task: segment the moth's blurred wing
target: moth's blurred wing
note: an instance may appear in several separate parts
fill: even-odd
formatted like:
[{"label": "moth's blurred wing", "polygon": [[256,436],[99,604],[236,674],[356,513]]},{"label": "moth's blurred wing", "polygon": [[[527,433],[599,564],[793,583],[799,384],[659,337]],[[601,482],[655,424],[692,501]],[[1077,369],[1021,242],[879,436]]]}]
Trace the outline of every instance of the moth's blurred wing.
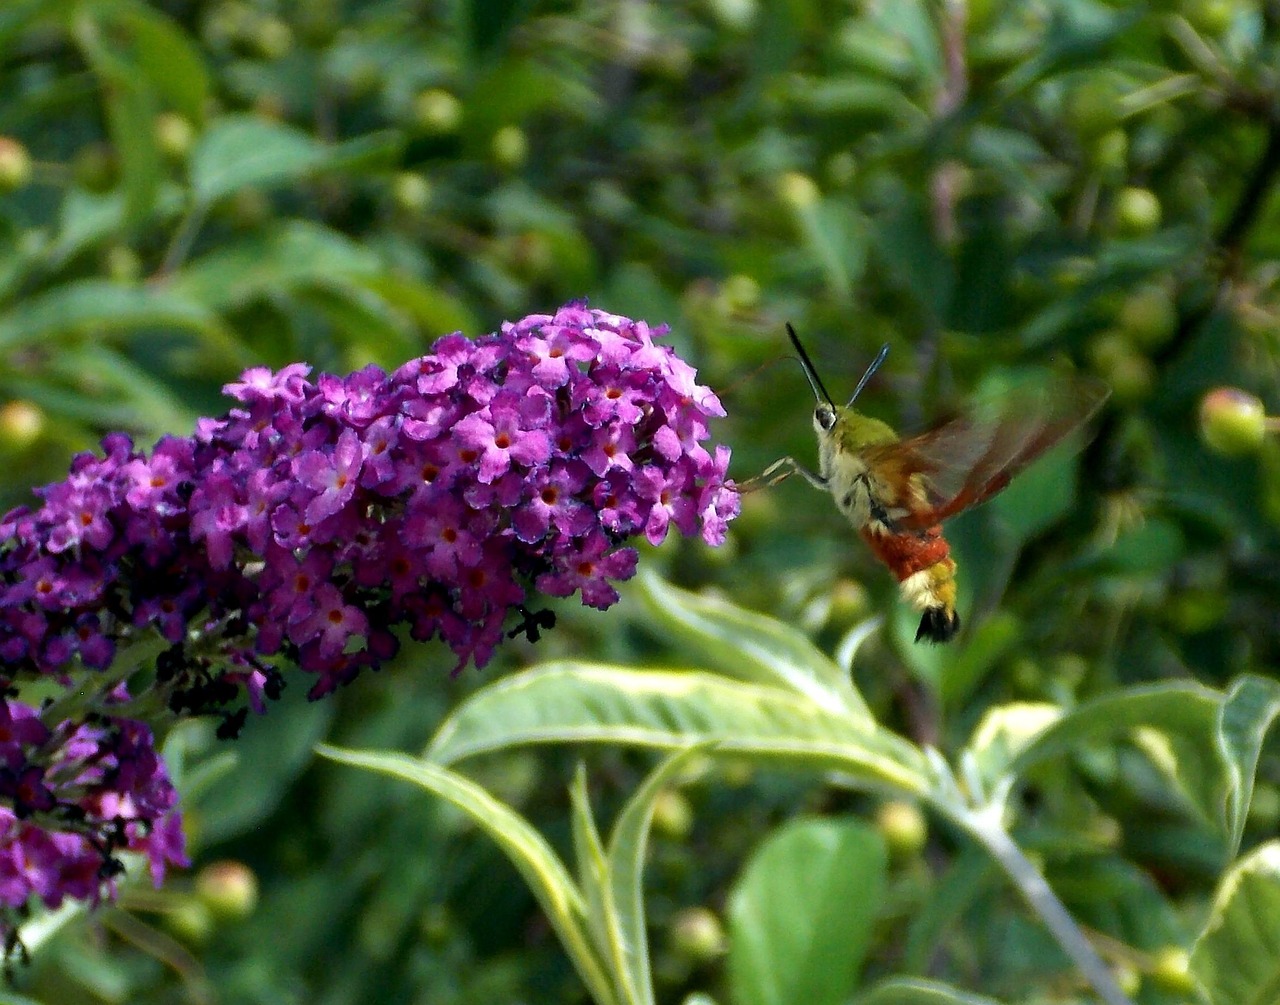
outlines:
[{"label": "moth's blurred wing", "polygon": [[887,512],[896,529],[923,530],[998,493],[1024,468],[1087,422],[1097,412],[1110,392],[1102,381],[1076,378],[1058,381],[1046,387],[1017,387],[1001,398],[994,408],[954,418],[918,436],[865,450],[863,457],[871,470],[884,472],[891,484],[910,486]]}]

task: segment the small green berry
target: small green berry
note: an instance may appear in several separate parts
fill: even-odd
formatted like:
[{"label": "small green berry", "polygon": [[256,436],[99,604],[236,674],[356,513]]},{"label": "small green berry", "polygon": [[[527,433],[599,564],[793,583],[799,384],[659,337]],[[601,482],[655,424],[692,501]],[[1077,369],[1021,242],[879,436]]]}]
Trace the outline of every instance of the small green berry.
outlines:
[{"label": "small green berry", "polygon": [[11,137],[0,136],[0,193],[9,192],[25,186],[29,182],[32,172],[32,161],[26,146]]},{"label": "small green berry", "polygon": [[258,883],[256,875],[244,864],[238,861],[224,860],[207,865],[196,875],[195,886],[196,892],[201,902],[213,916],[228,920],[240,920],[252,914],[258,903]]},{"label": "small green berry", "polygon": [[510,125],[501,128],[494,134],[491,147],[494,158],[501,166],[508,168],[516,168],[523,164],[528,154],[528,142],[524,132],[517,126]]},{"label": "small green berry", "polygon": [[700,963],[710,962],[723,955],[726,949],[726,938],[722,923],[715,913],[704,907],[691,907],[683,910],[675,917],[671,929],[671,947],[674,952],[685,959]]},{"label": "small green berry", "polygon": [[1264,441],[1267,430],[1267,416],[1262,401],[1255,396],[1238,388],[1220,387],[1207,393],[1201,400],[1199,411],[1199,427],[1202,440],[1213,452],[1226,456],[1240,456],[1256,453]]},{"label": "small green berry", "polygon": [[820,190],[811,177],[800,172],[787,172],[778,180],[777,189],[780,199],[788,205],[797,210],[806,208],[816,203],[820,197]]},{"label": "small green berry", "polygon": [[1117,224],[1122,232],[1131,235],[1138,235],[1151,232],[1159,226],[1162,214],[1160,202],[1156,195],[1149,189],[1131,186],[1121,190],[1117,197],[1115,211]]},{"label": "small green berry", "polygon": [[425,131],[438,134],[450,133],[457,129],[462,119],[462,103],[451,93],[437,87],[420,92],[415,99],[413,113],[416,124]]},{"label": "small green berry", "polygon": [[432,193],[432,186],[428,179],[419,173],[406,171],[396,174],[392,183],[392,196],[397,208],[410,213],[417,213],[422,211],[430,201]]},{"label": "small green berry", "polygon": [[162,153],[173,160],[181,160],[189,153],[195,138],[195,130],[191,123],[182,115],[172,112],[164,112],[157,116],[155,122],[156,141]]},{"label": "small green berry", "polygon": [[1152,967],[1149,972],[1150,979],[1155,986],[1169,993],[1185,996],[1193,994],[1196,989],[1196,982],[1190,970],[1189,954],[1179,946],[1169,946],[1160,950],[1154,955]]},{"label": "small green berry", "polygon": [[1177,311],[1170,292],[1162,284],[1154,284],[1140,288],[1128,296],[1120,309],[1118,320],[1121,329],[1137,348],[1144,350],[1155,350],[1166,344],[1176,329],[1178,321]]},{"label": "small green berry", "polygon": [[0,407],[0,443],[8,448],[19,450],[29,447],[39,439],[45,429],[45,416],[43,410],[31,402],[19,399],[9,401]]},{"label": "small green berry", "polygon": [[928,825],[923,813],[914,803],[896,800],[883,803],[876,813],[875,823],[891,855],[898,860],[917,856],[923,849],[928,839]]}]

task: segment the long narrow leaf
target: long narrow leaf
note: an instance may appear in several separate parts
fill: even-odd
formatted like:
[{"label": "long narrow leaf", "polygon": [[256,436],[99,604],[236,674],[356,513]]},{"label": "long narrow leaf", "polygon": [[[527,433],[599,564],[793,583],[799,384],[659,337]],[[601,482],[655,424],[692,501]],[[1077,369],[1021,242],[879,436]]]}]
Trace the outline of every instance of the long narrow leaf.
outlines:
[{"label": "long narrow leaf", "polygon": [[481,689],[455,710],[440,728],[425,756],[445,765],[469,756],[525,744],[589,742],[673,750],[704,741],[718,741],[720,752],[810,769],[839,771],[866,785],[921,795],[929,786],[921,753],[905,740],[851,715],[838,715],[818,707],[804,697],[780,688],[746,684],[699,672],[641,671],[587,663],[549,663]]},{"label": "long narrow leaf", "polygon": [[805,635],[786,624],[723,601],[679,589],[650,573],[643,573],[638,577],[642,597],[652,616],[683,641],[692,644],[711,664],[737,679],[787,688],[805,696],[824,709],[848,713],[872,722],[873,716],[852,684],[848,674],[814,646]]},{"label": "long narrow leaf", "polygon": [[697,744],[670,756],[648,776],[640,788],[628,800],[611,834],[608,852],[610,886],[617,925],[619,971],[626,975],[629,987],[634,989],[638,1005],[652,1005],[654,998],[650,968],[643,896],[643,869],[648,837],[655,801],[664,786],[696,755],[705,753],[712,744]]},{"label": "long narrow leaf", "polygon": [[610,958],[610,911],[608,885],[608,859],[590,805],[587,787],[585,766],[579,763],[570,791],[571,809],[571,824],[579,884],[588,912],[588,932],[601,959]]},{"label": "long narrow leaf", "polygon": [[335,761],[409,781],[457,806],[494,840],[515,865],[546,914],[579,973],[598,1005],[618,1005],[605,968],[593,948],[585,927],[586,911],[582,895],[558,857],[540,834],[526,820],[475,783],[443,767],[397,753],[352,751],[321,744],[317,752]]}]

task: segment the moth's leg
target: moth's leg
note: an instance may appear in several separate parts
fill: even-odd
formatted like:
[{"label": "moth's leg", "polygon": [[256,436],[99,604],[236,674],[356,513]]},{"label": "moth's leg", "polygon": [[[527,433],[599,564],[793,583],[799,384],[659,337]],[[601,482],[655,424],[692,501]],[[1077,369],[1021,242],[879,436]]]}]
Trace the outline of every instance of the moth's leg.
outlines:
[{"label": "moth's leg", "polygon": [[773,473],[783,469],[784,473],[773,478],[768,484],[773,486],[793,474],[798,474],[813,487],[823,491],[829,491],[828,480],[820,475],[808,469],[788,455],[770,465],[762,475],[762,477],[768,477]]},{"label": "moth's leg", "polygon": [[828,487],[827,480],[806,468],[790,456],[781,458],[770,465],[759,475],[740,485],[740,491],[752,491],[759,488],[771,487],[780,483],[793,474],[798,474],[816,488],[826,491]]}]

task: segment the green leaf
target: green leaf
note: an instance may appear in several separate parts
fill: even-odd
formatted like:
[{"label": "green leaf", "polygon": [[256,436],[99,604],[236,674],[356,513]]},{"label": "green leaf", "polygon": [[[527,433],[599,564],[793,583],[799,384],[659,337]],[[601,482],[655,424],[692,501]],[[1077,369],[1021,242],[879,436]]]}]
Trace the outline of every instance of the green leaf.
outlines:
[{"label": "green leaf", "polygon": [[145,218],[154,206],[162,180],[162,162],[155,131],[155,118],[158,110],[154,93],[136,66],[121,56],[119,48],[110,44],[102,37],[104,28],[109,32],[111,28],[88,17],[76,19],[74,33],[87,60],[102,81],[107,122],[113,147],[120,159],[124,196],[124,215],[127,222],[136,223]]},{"label": "green leaf", "polygon": [[1068,712],[1025,745],[1010,768],[1019,774],[1033,765],[1076,748],[1101,741],[1133,740],[1179,789],[1202,820],[1217,828],[1224,829],[1223,802],[1227,786],[1226,768],[1218,752],[1218,721],[1222,698],[1219,693],[1192,683],[1173,682],[1134,688],[1087,702]]},{"label": "green leaf", "polygon": [[610,934],[614,918],[609,897],[609,866],[603,843],[591,809],[587,787],[585,767],[580,761],[570,788],[571,812],[570,819],[579,885],[586,904],[589,922],[587,930],[600,957],[606,960],[611,959],[611,946],[615,943]]},{"label": "green leaf", "polygon": [[198,203],[206,205],[248,186],[266,188],[294,182],[320,172],[346,170],[389,159],[398,147],[399,140],[393,134],[374,134],[337,144],[326,144],[299,130],[249,115],[229,115],[221,118],[205,132],[192,154],[191,165],[192,190]]},{"label": "green leaf", "polygon": [[219,248],[189,263],[170,279],[167,288],[194,301],[222,310],[243,306],[255,299],[283,289],[293,289],[312,284],[330,286],[339,283],[359,282],[377,276],[383,266],[375,254],[342,234],[310,221],[289,220],[265,232]]},{"label": "green leaf", "polygon": [[815,770],[838,769],[864,784],[920,795],[929,788],[922,755],[906,740],[855,718],[823,710],[804,698],[781,689],[741,683],[699,672],[639,671],[611,666],[567,661],[545,664],[480,689],[443,722],[425,756],[443,765],[478,754],[530,743],[598,743],[672,750],[707,740],[719,742],[718,751]]},{"label": "green leaf", "polygon": [[46,1004],[36,999],[32,998],[12,992],[0,992],[0,1005],[44,1005]]},{"label": "green leaf", "polygon": [[193,124],[203,121],[209,96],[208,74],[198,49],[190,37],[166,16],[145,3],[120,3],[109,14],[115,22],[125,27],[134,40],[133,58],[137,68],[145,77],[150,88],[164,99]]},{"label": "green leaf", "polygon": [[940,982],[913,978],[893,978],[880,983],[870,991],[855,999],[857,1005],[1000,1005],[996,999],[967,993]]},{"label": "green leaf", "polygon": [[[99,194],[72,187],[64,196],[59,209],[59,228],[47,251],[48,258],[56,268],[84,249],[121,232],[125,224],[125,201],[123,195],[116,191]],[[181,207],[182,191],[174,184],[163,184],[157,196],[152,220],[177,216]]]},{"label": "green leaf", "polygon": [[616,914],[620,972],[625,975],[629,990],[634,989],[636,1002],[650,1005],[654,1000],[648,950],[643,895],[643,870],[648,837],[655,801],[661,791],[694,757],[705,753],[712,744],[696,744],[672,755],[650,774],[625,805],[611,834],[608,851],[610,887],[613,907]]},{"label": "green leaf", "polygon": [[901,969],[907,972],[925,972],[940,947],[946,945],[963,924],[979,897],[989,894],[1004,878],[990,855],[974,843],[961,848],[938,877],[929,895],[913,913],[908,926]]},{"label": "green leaf", "polygon": [[[171,386],[108,345],[90,340],[84,344],[69,346],[50,362],[48,372],[62,378],[85,409],[98,409],[98,416],[106,418],[101,409],[108,408],[117,418],[109,424],[118,428],[151,430],[161,433],[189,427],[196,417]],[[92,394],[87,393],[85,374],[92,374]],[[92,420],[93,412],[85,416]]]},{"label": "green leaf", "polygon": [[1227,784],[1222,807],[1225,831],[1228,835],[1228,857],[1234,858],[1239,848],[1252,797],[1256,769],[1264,737],[1280,711],[1280,684],[1273,680],[1246,674],[1233,682],[1219,709],[1217,734],[1227,773]]},{"label": "green leaf", "polygon": [[989,709],[978,724],[968,744],[968,750],[972,752],[984,778],[992,783],[1008,772],[1015,759],[1028,745],[1062,717],[1063,711],[1060,707],[1049,703],[1011,703]]},{"label": "green leaf", "polygon": [[732,999],[738,1005],[842,1005],[854,990],[886,883],[886,854],[880,834],[858,820],[794,820],[778,830],[754,853],[728,898],[729,946],[727,966]]},{"label": "green leaf", "polygon": [[0,348],[6,349],[28,345],[48,346],[70,336],[92,331],[125,333],[148,327],[165,326],[195,331],[221,348],[232,349],[237,357],[243,353],[215,314],[203,305],[173,290],[158,286],[130,287],[104,280],[86,279],[65,284],[23,301],[0,317]]},{"label": "green leaf", "polygon": [[502,48],[508,35],[533,6],[532,0],[464,0],[458,6],[457,17],[461,20],[468,50],[481,59],[494,56],[497,50]]},{"label": "green leaf", "polygon": [[825,710],[846,712],[871,725],[875,720],[846,673],[813,645],[807,636],[788,625],[722,600],[681,590],[645,570],[638,578],[639,591],[650,613],[680,641],[694,648],[712,665],[737,679],[782,687],[805,696]]},{"label": "green leaf", "polygon": [[938,679],[938,693],[945,707],[958,710],[993,670],[1004,656],[1015,649],[1021,641],[1022,629],[1020,620],[1009,612],[997,612],[982,621],[971,631],[962,648],[943,670]]},{"label": "green leaf", "polygon": [[592,945],[586,929],[586,909],[581,893],[548,843],[525,819],[470,780],[443,767],[394,753],[353,751],[320,744],[318,753],[335,761],[408,781],[446,800],[465,812],[509,857],[543,909],[592,996],[599,1005],[613,1005],[616,1000],[607,971]]},{"label": "green leaf", "polygon": [[1231,867],[1221,880],[1209,919],[1191,955],[1191,971],[1200,980],[1214,1005],[1268,1005],[1280,999],[1280,841],[1271,841],[1259,847]]},{"label": "green leaf", "polygon": [[477,333],[481,327],[469,305],[439,287],[384,271],[354,280],[376,293],[395,309],[404,314],[434,341],[434,337],[457,331]]},{"label": "green leaf", "polygon": [[803,245],[823,272],[829,293],[842,303],[850,298],[853,285],[859,281],[866,265],[868,240],[866,221],[852,204],[837,199],[815,199],[794,205],[793,210]]}]

